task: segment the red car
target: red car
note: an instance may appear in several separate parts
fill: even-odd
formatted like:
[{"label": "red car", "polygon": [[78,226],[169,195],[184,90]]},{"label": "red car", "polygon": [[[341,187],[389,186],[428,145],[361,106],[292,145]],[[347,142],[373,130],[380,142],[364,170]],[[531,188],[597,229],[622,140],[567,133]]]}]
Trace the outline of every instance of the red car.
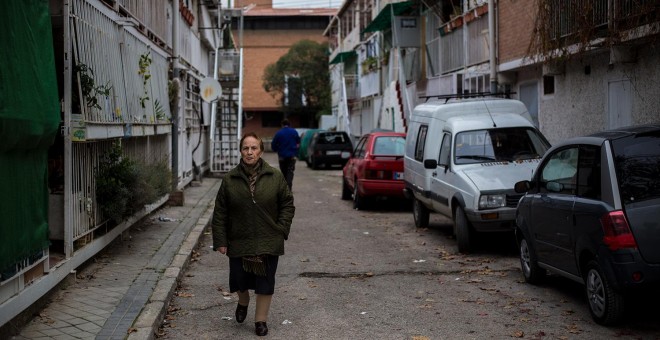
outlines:
[{"label": "red car", "polygon": [[404,166],[403,162],[405,143],[405,133],[389,132],[372,132],[361,137],[353,153],[343,169],[342,192],[342,200],[353,199],[355,209],[364,209],[365,201],[370,198],[385,197],[403,198],[403,191],[404,187],[403,176]]}]

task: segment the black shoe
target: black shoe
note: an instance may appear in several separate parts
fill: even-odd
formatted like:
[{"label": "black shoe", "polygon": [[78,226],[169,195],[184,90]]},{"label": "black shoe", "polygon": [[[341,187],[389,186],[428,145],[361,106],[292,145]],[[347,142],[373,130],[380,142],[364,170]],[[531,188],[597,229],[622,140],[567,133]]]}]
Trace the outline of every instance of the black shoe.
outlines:
[{"label": "black shoe", "polygon": [[256,335],[260,336],[264,336],[268,334],[268,330],[267,323],[264,321],[260,322],[255,322],[255,329]]},{"label": "black shoe", "polygon": [[248,306],[243,306],[239,304],[237,304],[237,306],[235,314],[236,320],[238,323],[242,323],[246,319],[248,308]]}]

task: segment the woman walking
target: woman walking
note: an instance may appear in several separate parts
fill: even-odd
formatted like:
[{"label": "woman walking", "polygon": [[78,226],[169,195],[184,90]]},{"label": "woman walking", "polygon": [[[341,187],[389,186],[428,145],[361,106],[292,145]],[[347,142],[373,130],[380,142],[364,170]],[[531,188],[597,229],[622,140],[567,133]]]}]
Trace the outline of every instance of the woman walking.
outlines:
[{"label": "woman walking", "polygon": [[256,296],[255,315],[255,333],[261,337],[268,333],[267,319],[275,284],[275,277],[279,256],[284,255],[284,242],[288,237],[295,210],[293,196],[282,173],[261,158],[264,150],[264,143],[255,133],[246,133],[240,141],[241,160],[239,164],[225,175],[216,198],[212,222],[213,242],[213,249],[229,256],[229,282],[230,292],[237,292],[238,302],[235,314],[236,321],[241,323],[246,319],[250,298],[249,290],[253,290]]}]

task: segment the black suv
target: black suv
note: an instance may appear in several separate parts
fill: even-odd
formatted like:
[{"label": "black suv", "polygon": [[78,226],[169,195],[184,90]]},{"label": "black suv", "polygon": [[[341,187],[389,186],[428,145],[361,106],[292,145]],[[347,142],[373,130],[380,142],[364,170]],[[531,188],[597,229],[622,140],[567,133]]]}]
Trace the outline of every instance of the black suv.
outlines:
[{"label": "black suv", "polygon": [[660,289],[660,125],[645,125],[602,132],[588,136],[570,139],[553,147],[546,153],[531,180],[518,182],[515,186],[517,192],[526,192],[519,202],[516,215],[516,233],[520,251],[520,260],[525,280],[530,283],[539,282],[548,272],[572,279],[584,284],[591,314],[596,323],[607,325],[620,321],[624,315],[624,302],[628,293]]}]

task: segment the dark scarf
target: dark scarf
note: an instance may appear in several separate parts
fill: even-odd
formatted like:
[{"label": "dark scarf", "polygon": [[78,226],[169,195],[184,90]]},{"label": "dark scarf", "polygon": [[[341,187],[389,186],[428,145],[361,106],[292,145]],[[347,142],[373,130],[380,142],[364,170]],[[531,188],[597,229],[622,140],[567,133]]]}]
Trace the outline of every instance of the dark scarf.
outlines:
[{"label": "dark scarf", "polygon": [[[242,258],[243,267],[244,271],[260,276],[266,276],[266,267],[265,256],[256,255],[258,256],[246,256]],[[263,167],[263,160],[259,159],[254,165],[247,165],[241,158],[240,165],[242,170],[248,178],[248,182],[250,193],[254,201],[254,197],[257,178]]]},{"label": "dark scarf", "polygon": [[247,165],[241,158],[240,165],[242,170],[248,178],[249,189],[252,196],[254,198],[255,189],[256,183],[257,178],[263,167],[263,160],[259,159],[254,165]]}]

